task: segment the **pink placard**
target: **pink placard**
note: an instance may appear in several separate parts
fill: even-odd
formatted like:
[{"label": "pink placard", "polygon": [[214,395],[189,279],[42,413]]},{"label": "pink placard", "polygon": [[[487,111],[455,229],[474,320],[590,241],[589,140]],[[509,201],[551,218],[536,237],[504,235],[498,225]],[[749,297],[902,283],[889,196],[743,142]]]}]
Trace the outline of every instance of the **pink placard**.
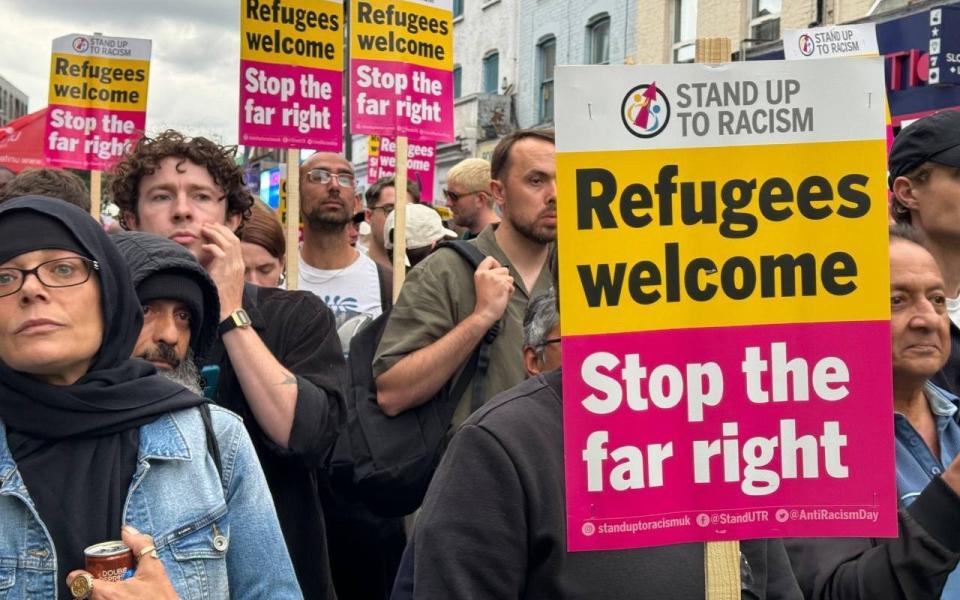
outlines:
[{"label": "pink placard", "polygon": [[[408,169],[407,174],[408,180],[416,182],[419,186],[421,193],[421,202],[427,204],[433,204],[433,195],[436,148],[435,143],[431,142],[408,141]],[[381,135],[378,156],[368,158],[368,180],[371,184],[381,177],[395,176],[396,168],[396,142],[394,138]]]},{"label": "pink placard", "polygon": [[132,146],[140,136],[145,126],[146,113],[141,111],[119,111],[52,104],[48,107],[44,141],[44,161],[52,167],[103,171],[110,169]]},{"label": "pink placard", "polygon": [[897,535],[894,448],[889,390],[892,386],[888,321],[713,328],[563,337],[564,425],[568,546],[573,551],[635,548],[688,542],[783,537],[848,536],[892,537]]},{"label": "pink placard", "polygon": [[342,74],[338,71],[269,63],[241,59],[240,84],[239,138],[243,145],[308,149],[339,152],[342,148],[343,123],[341,106],[342,98]]},{"label": "pink placard", "polygon": [[448,142],[453,141],[453,98],[451,93],[453,82],[452,72],[405,63],[387,61],[352,59],[350,104],[352,132],[360,134],[395,136],[403,135],[422,141]]}]

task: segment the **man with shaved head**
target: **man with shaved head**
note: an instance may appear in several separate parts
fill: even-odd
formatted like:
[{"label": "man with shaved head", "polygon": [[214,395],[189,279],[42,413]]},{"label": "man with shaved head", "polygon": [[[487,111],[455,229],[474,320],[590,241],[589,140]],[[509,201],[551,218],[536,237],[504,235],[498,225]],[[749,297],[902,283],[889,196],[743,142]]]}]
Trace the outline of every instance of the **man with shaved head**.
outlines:
[{"label": "man with shaved head", "polygon": [[[333,310],[345,349],[349,347],[348,334],[358,322],[374,318],[390,305],[392,280],[388,271],[351,246],[345,230],[351,225],[355,212],[355,180],[352,166],[342,155],[319,151],[302,162],[300,173],[301,215],[303,222],[303,244],[300,256],[300,289],[314,292]],[[334,491],[327,481],[321,481],[320,496],[329,535],[328,542],[334,583],[339,598],[385,599],[389,593],[406,540],[401,519],[381,519],[359,504]]]},{"label": "man with shaved head", "polygon": [[378,316],[389,301],[389,288],[384,280],[388,275],[371,259],[351,246],[345,232],[355,214],[355,179],[352,166],[342,155],[326,152],[318,152],[307,158],[300,168],[301,211],[304,227],[300,263],[300,289],[311,291],[321,298],[333,311],[339,326],[356,315],[365,315],[371,318]]}]

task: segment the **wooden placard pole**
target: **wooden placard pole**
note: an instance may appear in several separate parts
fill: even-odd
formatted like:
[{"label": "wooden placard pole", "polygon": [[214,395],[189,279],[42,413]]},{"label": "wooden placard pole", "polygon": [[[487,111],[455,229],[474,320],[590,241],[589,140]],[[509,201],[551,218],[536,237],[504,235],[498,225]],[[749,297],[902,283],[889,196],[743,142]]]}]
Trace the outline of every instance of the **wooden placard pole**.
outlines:
[{"label": "wooden placard pole", "polygon": [[102,173],[98,170],[94,170],[90,172],[90,213],[93,218],[99,222],[101,217],[101,205]]},{"label": "wooden placard pole", "polygon": [[[705,581],[705,600],[739,600],[741,595],[740,559],[739,541],[706,542],[704,555]],[[729,62],[731,54],[731,41],[727,38],[698,38],[696,42],[695,62],[714,64]]]},{"label": "wooden placard pole", "polygon": [[298,286],[299,264],[300,248],[299,250],[300,196],[300,149],[289,149],[287,153],[286,175],[286,222],[285,226],[286,248],[286,286],[288,290],[296,290]]},{"label": "wooden placard pole", "polygon": [[397,299],[404,281],[406,272],[405,259],[406,253],[405,233],[406,225],[405,221],[407,197],[407,154],[408,140],[406,136],[398,136],[396,142],[395,194],[396,198],[394,207],[395,219],[393,239],[393,266],[394,270],[393,285],[393,300]]}]

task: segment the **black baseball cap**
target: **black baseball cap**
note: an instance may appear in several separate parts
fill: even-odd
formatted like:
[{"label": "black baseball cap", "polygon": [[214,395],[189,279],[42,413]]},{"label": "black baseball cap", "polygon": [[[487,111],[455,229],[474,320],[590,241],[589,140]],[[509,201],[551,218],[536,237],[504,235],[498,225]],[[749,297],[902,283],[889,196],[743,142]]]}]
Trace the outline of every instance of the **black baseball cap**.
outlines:
[{"label": "black baseball cap", "polygon": [[889,156],[888,165],[889,173],[888,184],[892,189],[893,180],[912,171],[924,163],[931,162],[953,167],[960,167],[960,110],[945,110],[920,119],[903,128],[894,140]]}]

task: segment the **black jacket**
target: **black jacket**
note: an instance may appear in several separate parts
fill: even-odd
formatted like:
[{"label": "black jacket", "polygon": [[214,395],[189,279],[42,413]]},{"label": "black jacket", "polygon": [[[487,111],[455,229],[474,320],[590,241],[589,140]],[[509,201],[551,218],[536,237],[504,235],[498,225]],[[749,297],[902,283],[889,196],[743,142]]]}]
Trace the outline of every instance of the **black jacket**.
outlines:
[{"label": "black jacket", "polygon": [[[453,438],[433,478],[414,531],[414,597],[418,599],[580,599],[685,600],[704,597],[704,544],[687,544],[616,551],[568,552],[566,548],[561,373],[555,371],[525,382],[500,394],[470,416]],[[798,600],[802,597],[780,540],[754,540],[741,542],[741,552],[750,569],[743,582],[743,598]]]},{"label": "black jacket", "polygon": [[908,508],[899,510],[899,537],[891,539],[833,538],[798,539],[785,541],[794,570],[806,598],[821,600],[939,600],[948,575],[955,569],[960,558],[960,498],[938,477],[931,482]]},{"label": "black jacket", "polygon": [[242,416],[252,439],[273,496],[279,520],[299,582],[306,599],[336,599],[331,577],[323,513],[318,497],[317,469],[323,465],[337,437],[345,413],[344,398],[346,368],[332,311],[311,292],[264,288],[248,284],[244,287],[243,307],[251,317],[253,327],[276,359],[297,377],[298,395],[288,448],[284,449],[272,442],[259,425],[248,404],[236,375],[236,368],[225,351],[222,341],[217,339],[207,363],[220,365],[217,402]]}]

